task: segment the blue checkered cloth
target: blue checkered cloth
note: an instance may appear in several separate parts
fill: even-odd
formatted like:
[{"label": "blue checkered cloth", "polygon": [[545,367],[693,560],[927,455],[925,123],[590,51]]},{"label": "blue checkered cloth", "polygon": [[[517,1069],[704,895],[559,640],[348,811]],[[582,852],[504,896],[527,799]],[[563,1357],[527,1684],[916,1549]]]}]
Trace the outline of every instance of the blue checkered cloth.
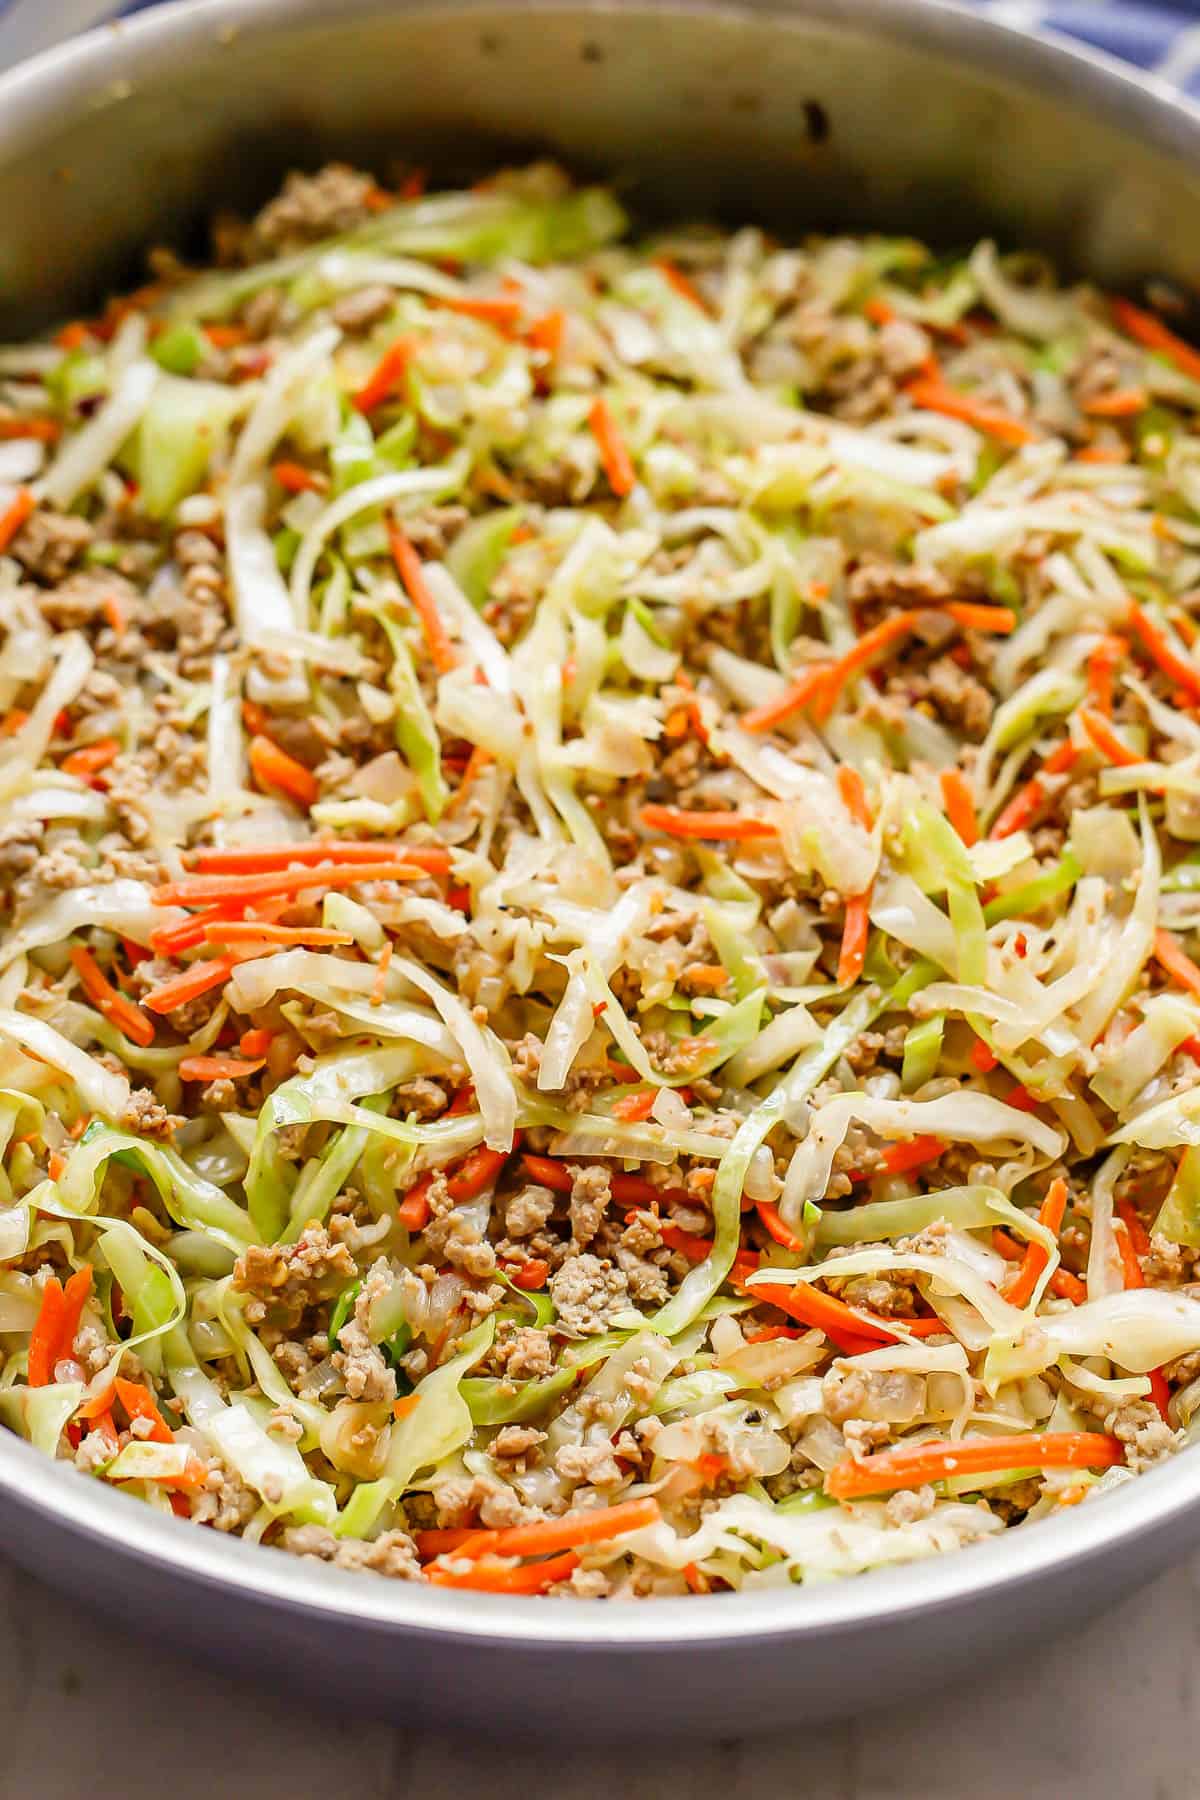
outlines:
[{"label": "blue checkered cloth", "polygon": [[[1112,54],[1178,85],[1191,97],[1200,101],[1200,0],[1063,0],[1058,4],[1032,0],[972,0],[982,10],[1007,23],[1032,32],[1052,31]],[[148,10],[157,0],[0,0],[0,68],[44,48],[90,25]]]}]

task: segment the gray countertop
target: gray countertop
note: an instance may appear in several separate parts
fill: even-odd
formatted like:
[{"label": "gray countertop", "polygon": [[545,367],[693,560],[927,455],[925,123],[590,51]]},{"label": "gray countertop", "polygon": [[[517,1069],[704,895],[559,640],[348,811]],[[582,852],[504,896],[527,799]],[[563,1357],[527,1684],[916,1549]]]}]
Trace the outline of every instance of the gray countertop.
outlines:
[{"label": "gray countertop", "polygon": [[[865,1693],[855,1721],[768,1739],[631,1750],[612,1721],[613,1747],[554,1751],[553,1791],[574,1800],[657,1800],[667,1795],[699,1800],[757,1800],[764,1793],[800,1793],[815,1800],[1068,1800],[1191,1800],[1200,1794],[1195,1672],[1200,1665],[1200,1555],[1079,1635],[1062,1639],[976,1687],[948,1687],[919,1708],[876,1710]],[[119,1634],[90,1613],[0,1559],[0,1800],[208,1800],[227,1793],[267,1800],[305,1800],[316,1795],[376,1800],[411,1794],[432,1800],[482,1793],[489,1800],[525,1800],[548,1780],[546,1746],[449,1741],[444,1733],[345,1718],[196,1668]],[[397,1719],[403,1719],[403,1670],[397,1669]]]}]

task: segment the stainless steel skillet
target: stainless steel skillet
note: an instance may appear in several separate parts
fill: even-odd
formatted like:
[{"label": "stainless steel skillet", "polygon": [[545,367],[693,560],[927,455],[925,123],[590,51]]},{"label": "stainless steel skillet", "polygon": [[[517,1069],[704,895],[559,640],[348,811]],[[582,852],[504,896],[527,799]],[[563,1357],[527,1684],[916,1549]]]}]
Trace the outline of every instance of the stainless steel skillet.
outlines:
[{"label": "stainless steel skillet", "polygon": [[[195,0],[85,38],[0,80],[0,332],[27,330],[93,299],[106,282],[132,273],[139,245],[181,232],[221,202],[252,206],[291,164],[408,150],[450,171],[540,149],[617,176],[646,212],[761,219],[784,228],[880,226],[954,242],[984,230],[1053,249],[1065,262],[1121,286],[1162,274],[1190,292],[1200,274],[1200,116],[1164,89],[1087,53],[1040,44],[934,0],[765,0],[733,7],[710,0],[460,4],[453,0]],[[801,1591],[622,1607],[459,1595],[339,1573],[163,1519],[45,1460],[0,1434],[0,1545],[41,1573],[174,1646],[342,1707],[367,1705],[396,1719],[435,1714],[461,1729],[611,1737],[639,1732],[748,1733],[942,1688],[1054,1628],[1084,1619],[1184,1553],[1200,1536],[1200,1465],[1190,1453],[1098,1505],[943,1560]]]}]

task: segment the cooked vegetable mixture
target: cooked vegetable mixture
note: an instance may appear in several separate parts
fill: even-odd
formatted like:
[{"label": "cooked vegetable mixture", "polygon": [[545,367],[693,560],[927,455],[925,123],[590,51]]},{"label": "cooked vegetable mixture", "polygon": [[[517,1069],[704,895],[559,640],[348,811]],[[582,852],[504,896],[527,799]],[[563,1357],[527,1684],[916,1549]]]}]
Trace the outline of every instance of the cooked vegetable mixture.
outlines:
[{"label": "cooked vegetable mixture", "polygon": [[449,194],[336,166],[292,179],[251,224],[219,219],[210,271],[156,254],[149,286],[42,342],[0,350],[0,881],[0,1417],[48,1455],[180,1518],[341,1566],[454,1588],[618,1598],[770,1587],[942,1552],[1093,1499],[1183,1447],[1200,1413],[1200,357],[1162,317],[985,244],[946,259],[904,240],[773,241],[754,229],[633,240],[618,200],[540,165]]}]

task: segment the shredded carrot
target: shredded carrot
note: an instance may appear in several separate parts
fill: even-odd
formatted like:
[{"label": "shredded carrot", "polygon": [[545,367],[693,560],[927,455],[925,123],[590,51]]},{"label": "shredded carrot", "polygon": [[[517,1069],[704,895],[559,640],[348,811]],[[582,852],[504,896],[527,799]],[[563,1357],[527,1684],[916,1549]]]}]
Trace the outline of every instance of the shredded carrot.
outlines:
[{"label": "shredded carrot", "polygon": [[757,1202],[756,1209],[760,1222],[773,1239],[791,1252],[802,1255],[807,1255],[807,1245],[785,1223],[776,1204],[767,1202]]},{"label": "shredded carrot", "polygon": [[0,725],[0,736],[8,737],[15,736],[28,720],[30,716],[27,710],[20,708],[12,708],[4,717]]},{"label": "shredded carrot", "polygon": [[1067,1467],[1102,1468],[1118,1465],[1124,1458],[1124,1449],[1117,1437],[1100,1433],[1064,1432],[1056,1433],[1024,1433],[1000,1437],[933,1441],[886,1451],[860,1461],[843,1461],[826,1475],[825,1490],[832,1498],[846,1499],[920,1485],[961,1475],[1000,1473],[1013,1469]]},{"label": "shredded carrot", "polygon": [[227,902],[248,905],[259,900],[292,894],[314,887],[345,887],[387,880],[415,879],[426,872],[418,866],[402,862],[358,862],[264,871],[260,874],[218,874],[194,876],[162,885],[151,892],[156,905],[207,905]]},{"label": "shredded carrot", "polygon": [[890,616],[860,636],[854,646],[832,665],[820,683],[813,707],[814,716],[820,719],[827,718],[846,684],[886,652],[903,637],[912,632],[921,617],[917,609],[905,609]]},{"label": "shredded carrot", "polygon": [[413,340],[402,337],[387,349],[366,382],[352,397],[352,404],[360,413],[369,413],[397,394],[406,384],[409,365],[414,349]]},{"label": "shredded carrot", "polygon": [[[610,1178],[613,1197],[618,1203],[634,1206],[651,1206],[657,1203],[669,1206],[690,1204],[691,1198],[684,1188],[659,1188],[643,1177],[613,1173]],[[556,1192],[570,1194],[574,1184],[574,1170],[582,1165],[526,1152],[522,1159],[525,1170],[533,1181]]]},{"label": "shredded carrot", "polygon": [[417,1409],[420,1404],[420,1397],[414,1393],[398,1398],[393,1404],[392,1413],[394,1419],[400,1420],[408,1416]]},{"label": "shredded carrot", "polygon": [[216,349],[229,349],[239,347],[248,341],[249,333],[246,326],[235,323],[214,323],[205,324],[202,328],[204,334]]},{"label": "shredded carrot", "polygon": [[62,1283],[56,1276],[51,1276],[42,1288],[38,1314],[30,1333],[27,1357],[27,1380],[30,1387],[48,1386],[53,1380],[55,1366],[59,1358],[65,1309],[65,1298]]},{"label": "shredded carrot", "polygon": [[775,837],[777,828],[771,822],[732,812],[708,811],[689,811],[663,805],[652,804],[641,807],[640,818],[648,829],[681,838],[702,838],[714,840],[736,840]]},{"label": "shredded carrot", "polygon": [[[1060,1266],[1054,1272],[1048,1285],[1051,1292],[1076,1304],[1080,1304],[1087,1300],[1087,1286],[1077,1277]],[[1020,1262],[1024,1258],[1025,1248],[1014,1238],[1000,1228],[992,1228],[992,1247],[1009,1262]]]},{"label": "shredded carrot", "polygon": [[[1038,1281],[1050,1258],[1043,1244],[1031,1240],[1026,1246],[1020,1268],[1003,1289],[1004,1298],[1015,1307],[1027,1306]],[[1067,1186],[1064,1180],[1057,1178],[1050,1183],[1038,1213],[1038,1222],[1057,1236],[1061,1230],[1067,1199]]]},{"label": "shredded carrot", "polygon": [[194,914],[173,926],[159,928],[149,934],[150,950],[157,956],[174,956],[205,941],[210,924],[224,920],[224,910],[219,906],[203,912]]},{"label": "shredded carrot", "polygon": [[265,1057],[273,1040],[273,1033],[265,1028],[252,1028],[241,1035],[238,1046],[240,1053],[245,1057],[252,1059]]},{"label": "shredded carrot", "polygon": [[696,962],[685,965],[681,973],[681,982],[685,982],[692,991],[698,990],[714,994],[719,993],[725,988],[729,980],[728,971],[720,964],[708,964]]},{"label": "shredded carrot", "polygon": [[369,863],[374,862],[393,863],[403,861],[428,873],[443,874],[450,869],[451,852],[444,847],[424,845],[404,845],[393,842],[361,842],[333,839],[226,849],[205,849],[196,853],[195,867],[206,873],[258,874],[288,868],[293,865]]},{"label": "shredded carrot", "polygon": [[1137,415],[1146,409],[1150,403],[1150,396],[1142,386],[1122,389],[1116,389],[1095,397],[1084,405],[1083,410],[1088,415],[1105,418],[1125,418]]},{"label": "shredded carrot", "polygon": [[260,788],[274,789],[287,795],[306,810],[315,802],[319,792],[319,784],[314,774],[296,759],[283,750],[268,737],[256,736],[250,742],[248,753],[251,768]]},{"label": "shredded carrot", "polygon": [[397,1217],[410,1233],[417,1233],[423,1230],[430,1217],[429,1191],[433,1181],[433,1175],[428,1173],[420,1177],[397,1207]]},{"label": "shredded carrot", "polygon": [[1158,928],[1154,934],[1153,954],[1166,973],[1180,986],[1200,997],[1200,967],[1185,953],[1172,933],[1165,928]]},{"label": "shredded carrot", "polygon": [[1011,608],[967,602],[948,602],[941,609],[964,629],[1000,635],[1012,634],[1017,624],[1017,615]]},{"label": "shredded carrot", "polygon": [[969,783],[959,769],[946,769],[941,772],[940,785],[944,809],[948,820],[963,843],[969,848],[979,840],[979,830],[973,794]]},{"label": "shredded carrot", "polygon": [[931,1136],[919,1136],[907,1142],[893,1143],[881,1152],[878,1173],[891,1176],[910,1172],[940,1158],[948,1147],[943,1141]]},{"label": "shredded carrot", "polygon": [[1045,759],[1039,772],[1020,788],[997,817],[988,834],[991,839],[1007,837],[1021,830],[1030,823],[1048,797],[1042,780],[1044,776],[1063,773],[1073,765],[1078,755],[1077,747],[1068,739]]},{"label": "shredded carrot", "polygon": [[272,465],[271,473],[278,484],[290,493],[312,492],[323,493],[328,489],[328,479],[324,474],[292,461],[283,460]]},{"label": "shredded carrot", "polygon": [[532,323],[525,334],[527,342],[534,348],[541,351],[550,359],[554,359],[560,353],[566,322],[565,314],[560,310],[555,309],[543,315]]},{"label": "shredded carrot", "polygon": [[638,1092],[620,1097],[613,1103],[612,1112],[614,1117],[628,1123],[642,1122],[649,1118],[660,1090],[652,1087],[647,1087]]},{"label": "shredded carrot", "polygon": [[1080,707],[1079,718],[1085,732],[1095,749],[1111,764],[1117,766],[1135,766],[1145,759],[1124,743],[1102,715],[1086,707]]},{"label": "shredded carrot", "polygon": [[100,1012],[128,1038],[142,1047],[152,1044],[155,1037],[155,1027],[142,1010],[114,987],[101,970],[91,952],[83,946],[73,946],[69,956],[85,992]]},{"label": "shredded carrot", "polygon": [[264,1066],[262,1058],[247,1059],[224,1055],[196,1055],[182,1059],[177,1072],[182,1080],[210,1082],[220,1080],[235,1080],[255,1073]]},{"label": "shredded carrot", "polygon": [[203,941],[236,944],[250,941],[265,944],[279,944],[330,947],[346,946],[354,942],[353,934],[335,929],[309,926],[290,927],[253,919],[223,920],[203,925]]},{"label": "shredded carrot", "polygon": [[745,1334],[745,1343],[750,1344],[782,1340],[797,1341],[808,1335],[805,1331],[793,1327],[781,1326],[767,1326]]},{"label": "shredded carrot", "polygon": [[108,766],[121,753],[121,745],[117,739],[109,737],[98,740],[68,754],[59,765],[62,772],[85,779],[92,777]]},{"label": "shredded carrot", "polygon": [[575,1548],[585,1544],[604,1542],[657,1523],[661,1516],[658,1500],[644,1497],[611,1506],[581,1509],[535,1523],[481,1531],[459,1547],[456,1554],[477,1557],[535,1556]]},{"label": "shredded carrot", "polygon": [[604,397],[599,395],[593,402],[589,412],[589,425],[598,447],[605,475],[614,494],[621,499],[631,492],[636,482],[636,473],[627,447]]},{"label": "shredded carrot", "polygon": [[490,752],[480,745],[474,745],[460,775],[458,783],[445,808],[445,813],[453,813],[459,804],[465,799],[476,780],[494,760]]},{"label": "shredded carrot", "polygon": [[863,894],[846,899],[843,933],[836,977],[839,986],[848,986],[858,981],[863,971],[870,930],[869,908],[871,895]]},{"label": "shredded carrot", "polygon": [[1106,635],[1098,640],[1089,654],[1087,665],[1088,701],[1093,711],[1105,717],[1111,716],[1113,699],[1114,672],[1129,651],[1128,640],[1116,635]]},{"label": "shredded carrot", "polygon": [[2,413],[0,417],[0,440],[8,440],[32,438],[45,443],[55,442],[61,436],[62,426],[56,419],[42,416],[28,416],[15,413]]},{"label": "shredded carrot", "polygon": [[757,1286],[751,1291],[757,1300],[774,1306],[806,1325],[819,1329],[846,1354],[851,1355],[878,1348],[882,1341],[893,1341],[899,1334],[876,1328],[862,1314],[804,1280],[793,1285],[773,1284]]},{"label": "shredded carrot", "polygon": [[1200,668],[1176,651],[1164,632],[1141,606],[1134,602],[1130,606],[1129,622],[1153,661],[1175,682],[1186,691],[1192,701],[1200,699]]},{"label": "shredded carrot", "polygon": [[531,1258],[514,1271],[510,1277],[513,1285],[524,1291],[536,1291],[544,1287],[549,1275],[549,1263],[542,1258]]},{"label": "shredded carrot", "polygon": [[1028,424],[999,408],[979,400],[973,395],[947,385],[938,374],[937,378],[921,377],[906,384],[905,391],[914,405],[920,408],[941,413],[969,424],[1000,442],[1013,446],[1021,446],[1037,441],[1037,434]]},{"label": "shredded carrot", "polygon": [[84,1400],[77,1409],[76,1417],[88,1421],[98,1419],[110,1412],[116,1401],[116,1391],[113,1383],[110,1379],[100,1390],[89,1399]]},{"label": "shredded carrot", "polygon": [[890,304],[880,297],[873,297],[865,302],[862,310],[865,317],[872,323],[880,327],[893,323],[897,317],[895,310]]},{"label": "shredded carrot", "polygon": [[687,275],[670,259],[662,257],[655,259],[654,266],[676,292],[699,310],[707,314],[710,310],[702,296]]},{"label": "shredded carrot", "polygon": [[1151,1248],[1151,1237],[1129,1198],[1119,1198],[1114,1201],[1114,1209],[1125,1226],[1138,1257],[1147,1255]]},{"label": "shredded carrot", "polygon": [[834,663],[820,662],[813,665],[777,697],[744,714],[741,723],[744,730],[758,732],[770,729],[793,713],[818,701],[834,668]]},{"label": "shredded carrot", "polygon": [[535,1595],[568,1578],[581,1561],[576,1553],[569,1551],[543,1561],[521,1565],[512,1565],[490,1562],[473,1563],[471,1567],[460,1570],[451,1570],[432,1563],[427,1571],[428,1579],[433,1585],[495,1593]]},{"label": "shredded carrot", "polygon": [[151,1427],[146,1435],[153,1441],[169,1443],[174,1441],[174,1435],[166,1423],[153,1396],[146,1386],[117,1376],[114,1382],[116,1395],[131,1420],[145,1420]]},{"label": "shredded carrot", "polygon": [[467,295],[453,296],[430,296],[432,302],[456,313],[491,324],[504,333],[511,334],[519,326],[524,309],[519,301],[494,297],[479,297]]},{"label": "shredded carrot", "polygon": [[1120,329],[1144,347],[1162,353],[1179,369],[1193,379],[1200,380],[1200,353],[1171,330],[1153,314],[1118,296],[1111,301],[1113,315]]},{"label": "shredded carrot", "polygon": [[35,509],[36,501],[34,494],[27,488],[21,486],[0,516],[0,553],[5,550]]},{"label": "shredded carrot", "polygon": [[1074,460],[1094,464],[1123,464],[1131,460],[1128,448],[1122,444],[1092,444],[1077,449],[1074,454]]},{"label": "shredded carrot", "polygon": [[998,1059],[987,1044],[981,1039],[977,1038],[971,1046],[971,1063],[980,1073],[989,1073],[998,1066]]},{"label": "shredded carrot", "polygon": [[193,963],[178,975],[170,978],[146,995],[143,1004],[150,1011],[162,1014],[168,1013],[184,1005],[228,980],[238,959],[233,953],[219,958]]},{"label": "shredded carrot", "polygon": [[58,1181],[67,1168],[66,1158],[56,1150],[51,1150],[47,1157],[47,1171],[49,1178],[53,1181]]},{"label": "shredded carrot", "polygon": [[389,938],[384,943],[377,958],[376,972],[370,992],[370,1005],[375,1006],[381,1005],[386,995],[387,975],[394,951],[393,941]]},{"label": "shredded carrot", "polygon": [[447,1188],[451,1198],[458,1204],[476,1198],[495,1182],[511,1153],[481,1146],[470,1152],[447,1178]]},{"label": "shredded carrot", "polygon": [[388,534],[391,551],[402,583],[409,599],[420,620],[434,665],[441,674],[457,666],[457,657],[426,580],[419,556],[400,526],[389,520]]},{"label": "shredded carrot", "polygon": [[862,776],[852,765],[843,763],[837,768],[836,781],[842,803],[854,819],[867,831],[872,830],[873,820]]}]

